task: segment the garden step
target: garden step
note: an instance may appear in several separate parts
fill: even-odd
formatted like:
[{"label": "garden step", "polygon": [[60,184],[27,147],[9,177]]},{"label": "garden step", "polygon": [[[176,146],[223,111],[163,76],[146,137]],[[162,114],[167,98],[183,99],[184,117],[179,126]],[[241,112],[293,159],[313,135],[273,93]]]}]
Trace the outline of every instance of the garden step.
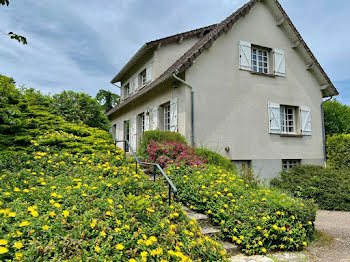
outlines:
[{"label": "garden step", "polygon": [[211,236],[215,236],[219,237],[221,232],[218,228],[213,227],[209,226],[210,227],[202,227],[201,232],[204,235]]},{"label": "garden step", "polygon": [[225,250],[227,254],[227,255],[232,256],[230,255],[238,254],[240,252],[238,246],[232,243],[228,242],[221,242],[221,243]]},{"label": "garden step", "polygon": [[210,220],[208,216],[204,214],[194,212],[190,211],[188,213],[187,211],[187,216],[192,219],[195,219],[200,225],[200,226],[204,227],[205,226],[210,226]]}]

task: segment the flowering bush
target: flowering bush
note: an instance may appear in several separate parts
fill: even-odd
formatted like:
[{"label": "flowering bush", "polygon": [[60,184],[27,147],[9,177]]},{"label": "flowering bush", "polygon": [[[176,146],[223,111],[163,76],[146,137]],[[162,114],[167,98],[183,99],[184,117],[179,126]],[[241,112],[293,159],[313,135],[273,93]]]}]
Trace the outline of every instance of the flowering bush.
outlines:
[{"label": "flowering bush", "polygon": [[310,201],[302,201],[298,199],[294,199],[279,191],[274,189],[268,189],[261,186],[252,186],[235,174],[211,165],[202,169],[185,167],[171,166],[167,171],[173,181],[179,190],[178,197],[180,201],[188,204],[190,208],[207,213],[214,223],[220,227],[223,236],[242,247],[242,251],[250,255],[257,254],[262,254],[272,250],[297,250],[308,244],[314,232],[314,223],[316,212],[316,206]]},{"label": "flowering bush", "polygon": [[203,158],[201,158],[194,152],[193,148],[192,148],[180,142],[165,142],[161,143],[153,141],[151,141],[148,146],[147,150],[148,156],[148,161],[155,162],[166,168],[170,164],[174,163],[178,165],[182,164],[193,167],[194,166],[202,166],[207,161]]},{"label": "flowering bush", "polygon": [[170,207],[167,203],[167,192],[163,186],[150,182],[145,174],[135,174],[135,165],[130,158],[125,160],[122,150],[118,150],[114,153],[108,152],[101,154],[73,154],[66,152],[50,153],[50,151],[19,155],[15,157],[0,155],[0,261],[46,261],[50,260],[71,261],[225,261],[223,246],[201,234],[199,225],[186,217],[179,204],[175,203]]}]

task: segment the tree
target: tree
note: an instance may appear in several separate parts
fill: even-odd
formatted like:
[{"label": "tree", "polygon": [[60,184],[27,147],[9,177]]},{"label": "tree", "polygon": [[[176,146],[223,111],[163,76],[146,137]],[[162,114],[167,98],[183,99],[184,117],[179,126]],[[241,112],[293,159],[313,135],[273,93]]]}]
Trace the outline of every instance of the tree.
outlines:
[{"label": "tree", "polygon": [[118,104],[120,100],[120,96],[111,92],[106,90],[100,89],[97,94],[96,96],[96,100],[100,103],[104,111],[107,112],[117,104]]},{"label": "tree", "polygon": [[[26,45],[27,43],[27,41],[25,37],[24,36],[18,35],[12,32],[8,32],[10,33],[5,33],[3,34],[9,35],[11,39],[14,39],[21,43],[21,41],[23,45]],[[9,3],[9,0],[0,0],[0,4],[3,5],[7,5],[8,7]]]},{"label": "tree", "polygon": [[71,91],[64,91],[59,94],[53,95],[53,105],[54,109],[58,115],[62,116],[66,121],[76,123],[83,123],[91,127],[97,127],[106,130],[110,130],[110,123],[108,119],[105,115],[101,106],[97,101],[97,100],[88,95],[84,93],[79,93]]},{"label": "tree", "polygon": [[350,106],[348,106],[339,102],[335,99],[332,100],[327,102],[323,104],[324,110],[324,121],[325,125],[326,135],[345,134],[346,134],[350,133]]}]

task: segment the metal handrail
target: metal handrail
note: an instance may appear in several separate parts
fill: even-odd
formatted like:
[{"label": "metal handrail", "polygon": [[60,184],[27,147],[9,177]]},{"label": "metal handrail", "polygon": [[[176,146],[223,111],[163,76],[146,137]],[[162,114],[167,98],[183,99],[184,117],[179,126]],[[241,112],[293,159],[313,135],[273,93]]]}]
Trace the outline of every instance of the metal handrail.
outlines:
[{"label": "metal handrail", "polygon": [[[153,172],[154,178],[154,183],[156,180],[156,168],[159,170],[168,183],[169,187],[169,194],[168,192],[169,200],[169,206],[171,203],[171,190],[172,190],[174,194],[174,198],[176,198],[177,192],[178,192],[177,189],[170,179],[166,174],[159,164],[155,163],[141,162],[136,155],[128,140],[115,140],[115,144],[117,147],[117,143],[122,142],[125,144],[123,145],[127,144],[132,154],[135,161],[136,170],[135,171],[137,175],[137,165],[141,165],[139,166],[146,165],[153,166],[154,168]],[[124,156],[125,158],[125,153]]]}]

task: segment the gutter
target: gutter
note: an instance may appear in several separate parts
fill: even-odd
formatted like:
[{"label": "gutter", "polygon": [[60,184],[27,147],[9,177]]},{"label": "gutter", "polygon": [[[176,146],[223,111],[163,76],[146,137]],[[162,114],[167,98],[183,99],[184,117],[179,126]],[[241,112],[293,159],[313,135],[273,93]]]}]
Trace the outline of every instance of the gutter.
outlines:
[{"label": "gutter", "polygon": [[193,147],[195,145],[194,132],[194,94],[193,87],[184,80],[179,77],[174,73],[171,75],[177,80],[187,86],[191,88],[191,143]]},{"label": "gutter", "polygon": [[324,161],[324,167],[327,167],[327,160],[326,143],[326,136],[325,132],[324,117],[324,111],[323,107],[324,103],[325,103],[331,100],[333,96],[330,97],[330,98],[321,102],[321,111],[322,125],[322,129],[323,145]]}]

